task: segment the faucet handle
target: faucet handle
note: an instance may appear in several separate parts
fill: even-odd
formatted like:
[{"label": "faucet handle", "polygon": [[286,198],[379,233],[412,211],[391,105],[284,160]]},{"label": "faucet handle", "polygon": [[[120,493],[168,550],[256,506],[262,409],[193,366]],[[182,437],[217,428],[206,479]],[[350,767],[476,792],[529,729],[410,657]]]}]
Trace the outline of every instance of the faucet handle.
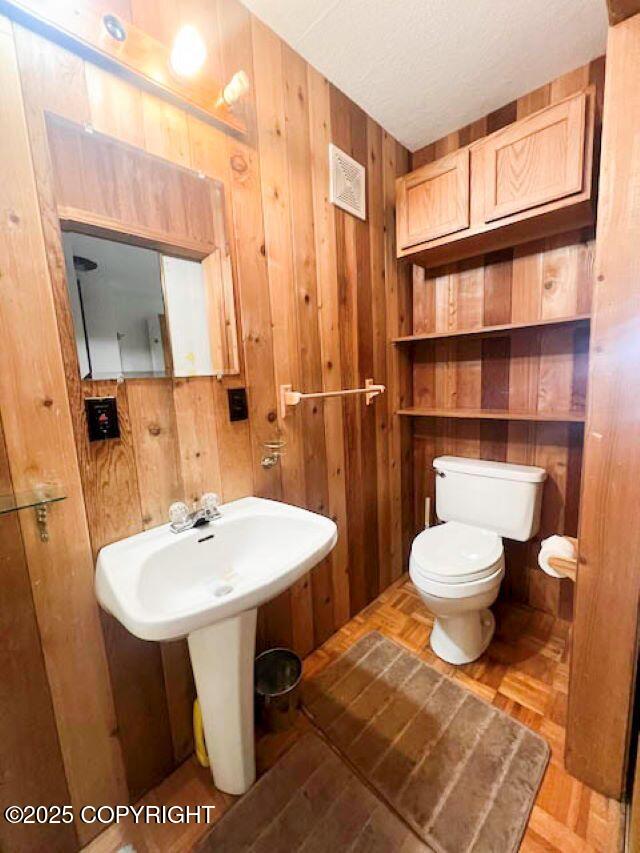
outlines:
[{"label": "faucet handle", "polygon": [[215,493],[206,493],[202,495],[200,503],[207,516],[214,517],[219,514],[219,509],[218,509],[220,501],[219,495]]},{"label": "faucet handle", "polygon": [[172,524],[183,524],[187,519],[189,515],[189,509],[186,503],[178,501],[171,504],[169,508],[169,519]]}]

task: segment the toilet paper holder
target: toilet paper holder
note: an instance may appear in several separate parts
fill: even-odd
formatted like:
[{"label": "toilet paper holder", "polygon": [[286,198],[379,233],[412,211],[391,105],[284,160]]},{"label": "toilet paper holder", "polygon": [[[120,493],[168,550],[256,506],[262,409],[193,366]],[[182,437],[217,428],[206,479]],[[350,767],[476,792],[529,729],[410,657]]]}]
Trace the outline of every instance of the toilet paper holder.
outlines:
[{"label": "toilet paper holder", "polygon": [[[557,556],[551,556],[548,560],[549,566],[557,571],[562,573],[565,577],[575,582],[577,577],[577,572],[578,560]],[[573,545],[577,555],[578,551],[578,540],[573,537],[565,536]]]}]

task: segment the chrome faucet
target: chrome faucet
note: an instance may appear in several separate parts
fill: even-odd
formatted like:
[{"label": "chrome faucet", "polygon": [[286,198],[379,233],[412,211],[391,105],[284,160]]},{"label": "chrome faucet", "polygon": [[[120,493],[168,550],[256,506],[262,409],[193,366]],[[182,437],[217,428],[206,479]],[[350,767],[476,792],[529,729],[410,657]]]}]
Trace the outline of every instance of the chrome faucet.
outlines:
[{"label": "chrome faucet", "polygon": [[169,509],[170,529],[173,533],[178,533],[207,524],[222,517],[219,508],[219,495],[212,493],[206,493],[201,497],[199,506],[195,501],[191,512],[186,503],[179,501],[172,504]]}]

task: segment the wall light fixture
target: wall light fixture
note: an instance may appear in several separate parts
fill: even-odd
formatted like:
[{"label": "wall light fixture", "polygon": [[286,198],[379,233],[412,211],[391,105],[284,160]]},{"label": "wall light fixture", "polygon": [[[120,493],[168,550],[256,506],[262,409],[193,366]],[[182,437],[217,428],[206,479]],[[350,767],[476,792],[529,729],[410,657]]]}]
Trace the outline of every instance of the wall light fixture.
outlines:
[{"label": "wall light fixture", "polygon": [[113,14],[105,14],[102,20],[104,26],[108,34],[115,40],[119,42],[124,42],[127,37],[126,29],[123,23]]}]

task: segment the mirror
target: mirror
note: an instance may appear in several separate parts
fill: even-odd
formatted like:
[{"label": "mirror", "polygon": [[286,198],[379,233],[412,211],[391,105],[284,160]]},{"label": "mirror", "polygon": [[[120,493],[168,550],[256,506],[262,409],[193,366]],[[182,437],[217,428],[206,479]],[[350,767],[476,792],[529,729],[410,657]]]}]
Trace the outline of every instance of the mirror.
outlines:
[{"label": "mirror", "polygon": [[68,292],[81,377],[89,380],[173,376],[220,376],[240,372],[232,268],[225,202],[225,185],[220,181],[190,170],[104,135],[48,114],[47,131],[53,170],[56,209],[62,233]]},{"label": "mirror", "polygon": [[221,281],[219,253],[215,252],[202,262],[162,254],[154,250],[75,232],[63,232],[63,240],[68,289],[81,377],[87,380],[175,376],[179,377],[221,375],[226,372],[222,342],[227,330],[217,289]]},{"label": "mirror", "polygon": [[73,320],[81,379],[107,379],[171,375],[171,360],[169,350],[160,269],[160,255],[155,251],[73,232],[64,232],[63,237],[68,292]]}]

